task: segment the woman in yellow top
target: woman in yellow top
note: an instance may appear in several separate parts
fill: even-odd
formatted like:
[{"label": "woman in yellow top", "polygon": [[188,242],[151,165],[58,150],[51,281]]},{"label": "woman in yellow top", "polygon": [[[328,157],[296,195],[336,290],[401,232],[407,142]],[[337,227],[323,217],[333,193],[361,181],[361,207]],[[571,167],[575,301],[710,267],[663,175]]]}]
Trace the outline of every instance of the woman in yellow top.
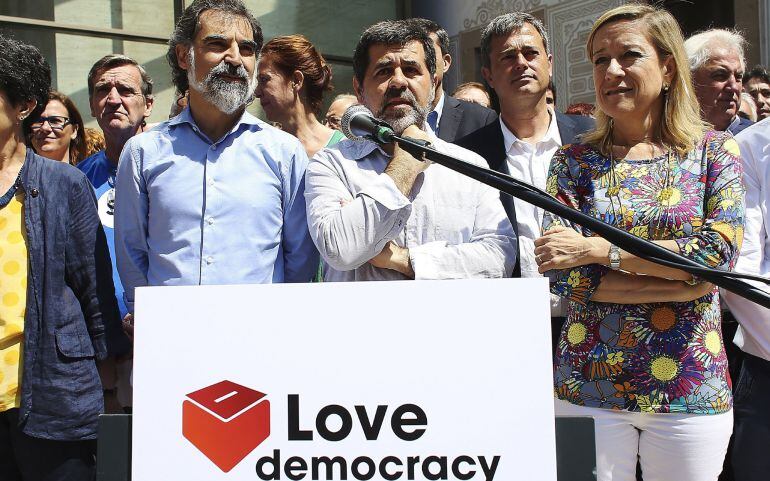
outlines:
[{"label": "woman in yellow top", "polygon": [[72,165],[40,157],[25,145],[25,130],[40,114],[47,103],[50,86],[50,69],[37,48],[0,36],[0,268],[2,272],[0,279],[0,480],[93,480],[95,468],[95,443],[98,415],[103,409],[102,388],[94,361],[107,357],[108,331],[112,349],[121,354],[128,346],[121,334],[105,236],[98,217],[93,191],[87,178]]}]

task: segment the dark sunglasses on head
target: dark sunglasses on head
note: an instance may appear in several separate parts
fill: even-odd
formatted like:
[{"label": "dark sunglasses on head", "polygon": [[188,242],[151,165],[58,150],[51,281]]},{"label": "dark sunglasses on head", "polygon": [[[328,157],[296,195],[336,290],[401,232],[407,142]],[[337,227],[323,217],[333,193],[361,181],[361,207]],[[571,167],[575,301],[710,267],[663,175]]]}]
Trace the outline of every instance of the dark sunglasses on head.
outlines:
[{"label": "dark sunglasses on head", "polygon": [[44,123],[47,122],[52,130],[61,131],[65,127],[71,123],[69,118],[64,116],[54,116],[42,117],[42,116],[30,124],[30,128],[35,131],[41,129]]}]

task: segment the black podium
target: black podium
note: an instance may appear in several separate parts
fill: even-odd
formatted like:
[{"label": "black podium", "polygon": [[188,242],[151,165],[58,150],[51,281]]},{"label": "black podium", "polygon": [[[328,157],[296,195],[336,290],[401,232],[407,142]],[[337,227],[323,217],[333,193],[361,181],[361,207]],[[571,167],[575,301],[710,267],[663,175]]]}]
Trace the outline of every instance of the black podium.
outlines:
[{"label": "black podium", "polygon": [[[594,427],[594,420],[589,417],[556,417],[556,426],[557,481],[596,481],[596,461]],[[131,415],[101,415],[99,423],[97,470],[97,481],[131,481]]]}]

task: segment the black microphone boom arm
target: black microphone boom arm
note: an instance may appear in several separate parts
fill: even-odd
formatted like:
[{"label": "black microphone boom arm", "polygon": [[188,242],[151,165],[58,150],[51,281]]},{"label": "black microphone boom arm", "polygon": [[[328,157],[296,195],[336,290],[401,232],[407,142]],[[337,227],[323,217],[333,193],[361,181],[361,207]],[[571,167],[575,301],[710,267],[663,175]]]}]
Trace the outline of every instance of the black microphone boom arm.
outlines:
[{"label": "black microphone boom arm", "polygon": [[437,163],[554,214],[576,224],[584,226],[624,250],[647,260],[666,266],[682,270],[743,297],[766,308],[770,308],[770,294],[740,279],[742,277],[770,283],[770,279],[748,276],[708,267],[672,251],[622,230],[561,203],[545,192],[510,176],[460,160],[437,151],[424,141],[407,137],[394,136],[393,140],[402,148],[417,158],[424,158]]}]

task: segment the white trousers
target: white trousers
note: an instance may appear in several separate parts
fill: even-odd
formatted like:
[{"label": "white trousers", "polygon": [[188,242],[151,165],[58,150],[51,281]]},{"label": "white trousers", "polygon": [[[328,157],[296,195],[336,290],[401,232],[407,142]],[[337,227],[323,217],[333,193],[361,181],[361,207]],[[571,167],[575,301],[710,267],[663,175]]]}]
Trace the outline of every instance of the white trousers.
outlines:
[{"label": "white trousers", "polygon": [[639,413],[578,406],[562,400],[555,399],[555,415],[570,416],[589,416],[595,419],[597,481],[636,481],[637,454],[642,468],[644,481],[716,481],[721,472],[733,426],[733,412],[713,415]]}]

